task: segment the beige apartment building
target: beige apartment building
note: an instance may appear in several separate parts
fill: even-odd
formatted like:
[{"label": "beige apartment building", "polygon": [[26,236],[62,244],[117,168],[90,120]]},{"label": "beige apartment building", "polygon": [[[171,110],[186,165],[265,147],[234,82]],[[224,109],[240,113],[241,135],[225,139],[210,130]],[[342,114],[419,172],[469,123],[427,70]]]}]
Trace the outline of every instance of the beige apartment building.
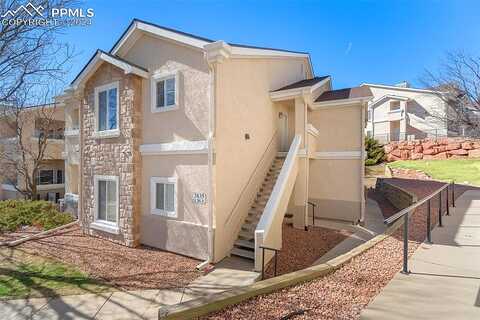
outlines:
[{"label": "beige apartment building", "polygon": [[23,108],[18,117],[22,131],[20,136],[9,123],[18,118],[7,111],[1,113],[0,130],[0,163],[1,167],[0,176],[0,200],[23,198],[24,196],[17,189],[24,190],[25,178],[18,174],[12,164],[17,156],[20,160],[21,153],[18,146],[21,138],[26,150],[25,154],[27,163],[33,163],[30,159],[38,154],[38,143],[40,135],[47,135],[45,154],[36,178],[38,199],[58,202],[64,195],[65,170],[64,165],[64,109],[60,106],[52,104]]},{"label": "beige apartment building", "polygon": [[294,227],[303,229],[311,223],[311,203],[316,204],[316,217],[357,224],[363,220],[364,212],[363,178],[364,140],[367,106],[372,94],[369,89],[360,87],[332,91],[330,76],[315,76],[308,53],[248,46],[206,39],[139,20],[134,20],[109,52],[97,51],[72,83],[70,88],[58,99],[65,107],[66,199],[78,200],[79,218],[84,231],[129,246],[144,244],[215,263],[230,255],[236,255],[251,260],[257,270],[261,267],[261,245],[281,249],[282,225],[286,214],[292,215]]}]

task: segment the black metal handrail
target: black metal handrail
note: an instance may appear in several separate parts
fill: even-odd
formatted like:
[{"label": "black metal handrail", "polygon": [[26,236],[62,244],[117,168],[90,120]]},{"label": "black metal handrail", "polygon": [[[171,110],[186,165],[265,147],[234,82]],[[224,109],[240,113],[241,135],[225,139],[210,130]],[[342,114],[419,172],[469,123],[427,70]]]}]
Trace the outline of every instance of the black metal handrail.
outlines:
[{"label": "black metal handrail", "polygon": [[443,186],[430,195],[402,210],[390,217],[384,220],[384,224],[390,225],[403,217],[404,221],[403,230],[403,267],[401,272],[405,274],[409,274],[408,265],[408,246],[409,224],[409,214],[413,212],[413,210],[426,203],[428,204],[427,223],[427,242],[432,244],[431,233],[431,202],[434,197],[438,195],[439,197],[439,206],[438,213],[439,227],[443,227],[442,214],[443,214],[442,207],[442,192],[446,189],[446,202],[447,206],[446,211],[446,215],[450,215],[449,200],[449,191],[451,188],[452,202],[452,206],[455,207],[455,182]]},{"label": "black metal handrail", "polygon": [[312,219],[313,219],[312,224],[314,227],[315,225],[315,209],[317,206],[316,204],[311,202],[307,202],[309,206],[310,204],[312,207],[313,214]]},{"label": "black metal handrail", "polygon": [[262,250],[262,272],[261,277],[262,275],[262,280],[264,280],[265,266],[265,262],[264,264],[265,258],[265,250],[275,251],[274,252],[274,277],[278,276],[277,275],[277,256],[280,249],[272,248],[264,246],[259,246]]}]

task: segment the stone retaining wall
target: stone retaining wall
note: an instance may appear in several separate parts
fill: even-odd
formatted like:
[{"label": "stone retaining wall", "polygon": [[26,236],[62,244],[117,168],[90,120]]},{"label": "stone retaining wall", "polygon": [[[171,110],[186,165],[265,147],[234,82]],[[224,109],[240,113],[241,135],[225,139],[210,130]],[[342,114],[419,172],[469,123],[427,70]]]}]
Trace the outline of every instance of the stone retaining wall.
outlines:
[{"label": "stone retaining wall", "polygon": [[388,179],[378,178],[376,182],[375,189],[381,193],[386,199],[390,201],[395,208],[401,210],[409,206],[418,201],[417,196],[395,185],[388,182]]},{"label": "stone retaining wall", "polygon": [[454,158],[455,159],[480,158],[480,139],[452,138],[443,138],[437,139],[432,138],[426,139],[408,141],[392,142],[384,146],[387,161],[390,162],[400,160],[418,160],[422,159],[429,160]]}]

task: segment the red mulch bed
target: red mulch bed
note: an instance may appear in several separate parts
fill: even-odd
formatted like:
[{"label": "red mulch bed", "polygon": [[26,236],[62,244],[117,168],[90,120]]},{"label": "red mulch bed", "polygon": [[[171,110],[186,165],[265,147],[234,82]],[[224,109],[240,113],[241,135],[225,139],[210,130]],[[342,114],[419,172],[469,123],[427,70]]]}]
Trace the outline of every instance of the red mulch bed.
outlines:
[{"label": "red mulch bed", "polygon": [[[278,253],[277,270],[277,275],[281,275],[287,273],[303,269],[310,266],[324,254],[348,237],[351,233],[347,231],[341,231],[318,227],[309,226],[308,231],[294,228],[291,225],[283,224],[282,250]],[[273,258],[266,269],[265,278],[274,276],[274,263]]]},{"label": "red mulch bed", "polygon": [[[359,319],[361,310],[380,292],[401,268],[402,264],[402,228],[398,229],[393,235],[352,260],[336,271],[326,276],[307,283],[289,288],[267,295],[256,297],[208,316],[204,319],[278,319],[296,313],[297,315],[289,317],[295,319]],[[426,205],[418,208],[410,220],[409,253],[413,253],[426,236]],[[397,181],[402,187],[417,194],[421,198],[438,187],[438,182],[422,181],[406,181]],[[474,188],[457,186],[456,191],[456,197],[460,196],[465,190]],[[434,201],[432,205],[433,213],[438,207],[438,201]],[[432,222],[436,221],[437,214],[432,214]]]},{"label": "red mulch bed", "polygon": [[23,250],[31,254],[54,259],[69,264],[74,265],[94,278],[99,279],[106,283],[125,290],[148,289],[162,289],[183,287],[202,274],[194,269],[201,261],[165,251],[143,246],[136,248],[131,248],[95,237],[83,234],[77,226],[70,228],[43,239],[29,241],[15,248],[19,250]]}]

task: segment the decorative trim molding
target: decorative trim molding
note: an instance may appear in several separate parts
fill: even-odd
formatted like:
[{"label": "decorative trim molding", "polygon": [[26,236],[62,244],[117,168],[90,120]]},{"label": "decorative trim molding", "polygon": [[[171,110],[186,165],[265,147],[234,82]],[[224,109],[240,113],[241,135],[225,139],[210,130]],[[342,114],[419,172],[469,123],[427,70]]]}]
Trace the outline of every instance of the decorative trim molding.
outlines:
[{"label": "decorative trim molding", "polygon": [[206,154],[208,150],[208,141],[204,140],[196,141],[183,140],[169,143],[151,144],[145,144],[140,146],[140,153],[145,156],[150,155],[164,155],[187,154]]},{"label": "decorative trim molding", "polygon": [[362,151],[330,151],[328,152],[316,152],[314,158],[320,160],[342,160],[357,159],[361,159],[362,155]]},{"label": "decorative trim molding", "polygon": [[319,135],[319,130],[312,125],[313,124],[308,123],[307,126],[307,132],[311,134],[316,137],[320,136]]}]

